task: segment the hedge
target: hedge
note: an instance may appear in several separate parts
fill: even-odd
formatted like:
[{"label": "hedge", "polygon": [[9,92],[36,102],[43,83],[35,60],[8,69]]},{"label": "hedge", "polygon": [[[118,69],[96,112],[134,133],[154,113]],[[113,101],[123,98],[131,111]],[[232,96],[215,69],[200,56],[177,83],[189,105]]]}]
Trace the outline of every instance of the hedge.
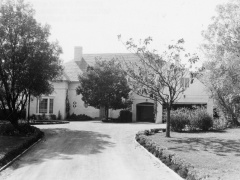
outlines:
[{"label": "hedge", "polygon": [[201,177],[201,176],[193,166],[189,163],[180,158],[179,156],[172,152],[160,146],[150,139],[147,138],[147,136],[152,135],[157,132],[153,130],[144,130],[146,131],[142,131],[136,134],[136,141],[151,153],[157,158],[163,162],[166,165],[178,174],[183,178],[187,180],[200,180],[206,177]]}]

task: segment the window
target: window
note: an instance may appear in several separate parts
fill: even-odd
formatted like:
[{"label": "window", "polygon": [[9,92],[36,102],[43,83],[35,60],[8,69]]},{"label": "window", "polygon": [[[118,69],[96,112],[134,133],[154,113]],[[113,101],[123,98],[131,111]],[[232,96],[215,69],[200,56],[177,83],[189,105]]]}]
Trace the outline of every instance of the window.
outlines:
[{"label": "window", "polygon": [[188,88],[189,86],[190,79],[188,78],[182,78],[180,82],[181,87]]},{"label": "window", "polygon": [[52,114],[53,112],[53,99],[48,99],[50,100],[49,113]]},{"label": "window", "polygon": [[47,108],[48,103],[48,99],[41,99],[39,103],[39,113],[47,113],[47,112],[48,106]]},{"label": "window", "polygon": [[44,98],[40,99],[37,107],[39,107],[38,112],[41,113],[47,114],[51,114],[53,113],[53,109],[54,99],[47,98]]}]

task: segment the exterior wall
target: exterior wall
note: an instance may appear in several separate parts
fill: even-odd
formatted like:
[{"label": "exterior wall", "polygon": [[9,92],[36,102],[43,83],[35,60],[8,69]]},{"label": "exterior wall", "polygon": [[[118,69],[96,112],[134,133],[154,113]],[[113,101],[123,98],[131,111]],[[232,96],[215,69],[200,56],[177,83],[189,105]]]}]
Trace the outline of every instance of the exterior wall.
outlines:
[{"label": "exterior wall", "polygon": [[[213,115],[213,99],[209,98],[209,96],[205,86],[197,79],[194,79],[194,82],[191,84],[189,86],[179,98],[179,100],[174,103],[179,104],[207,104],[207,112],[211,115]],[[137,119],[136,118],[137,115],[136,106],[138,103],[147,102],[152,102],[154,101],[140,96],[134,93],[133,92],[133,97],[132,114],[132,118],[133,122],[136,122]],[[158,103],[157,106],[157,112],[156,123],[162,123],[162,113],[163,109],[161,104]]]},{"label": "exterior wall", "polygon": [[[68,87],[68,83],[65,81],[61,82],[53,82],[54,89],[53,93],[47,96],[43,95],[42,98],[49,97],[54,99],[53,108],[53,115],[54,113],[57,117],[58,115],[59,110],[61,114],[63,119],[65,119],[66,115],[65,108],[66,110],[66,102],[65,104],[66,96],[66,92]],[[37,114],[35,115],[40,115],[37,110],[38,104],[37,98],[33,98],[33,99],[30,104],[30,115]],[[45,114],[48,115],[50,114]]]},{"label": "exterior wall", "polygon": [[77,95],[76,92],[76,88],[78,87],[79,83],[77,82],[72,82],[69,84],[68,95],[70,106],[70,116],[73,113],[77,115],[82,114],[84,114],[94,118],[97,117],[99,117],[99,109],[97,109],[93,107],[90,106],[86,107],[85,108],[84,103],[81,98],[82,98],[82,95]]},{"label": "exterior wall", "polygon": [[[42,98],[52,98],[54,99],[53,112],[57,117],[58,115],[59,110],[64,120],[66,117],[66,94],[68,91],[68,97],[70,105],[70,115],[73,113],[77,115],[81,114],[85,114],[91,117],[95,118],[99,118],[100,114],[100,110],[90,106],[86,107],[85,107],[84,103],[81,98],[82,98],[82,96],[76,94],[76,89],[79,84],[78,82],[73,82],[69,83],[65,81],[61,82],[54,82],[53,84],[54,88],[54,92],[48,96],[42,96]],[[38,106],[38,102],[37,98],[33,98],[33,99],[30,104],[30,116],[34,114],[37,115],[42,115],[37,111]],[[119,114],[120,110],[111,110],[110,108],[109,113],[109,117],[116,118],[120,115]],[[46,114],[44,115],[48,115],[50,114]]]},{"label": "exterior wall", "polygon": [[[77,82],[73,82],[69,84],[68,95],[70,106],[70,114],[74,113],[74,114],[78,115],[79,114],[85,114],[91,117],[95,118],[99,118],[100,116],[100,110],[95,108],[91,106],[86,107],[85,108],[84,103],[82,100],[82,95],[77,95],[76,92],[76,88],[78,87],[79,83]],[[109,109],[109,117],[113,118],[117,118],[119,115],[120,110],[115,110]]]}]

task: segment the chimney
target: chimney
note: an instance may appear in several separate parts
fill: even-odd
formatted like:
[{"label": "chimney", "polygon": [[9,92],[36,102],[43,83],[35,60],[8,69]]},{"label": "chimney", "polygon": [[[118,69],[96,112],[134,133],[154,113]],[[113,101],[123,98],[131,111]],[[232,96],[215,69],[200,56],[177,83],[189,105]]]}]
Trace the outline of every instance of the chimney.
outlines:
[{"label": "chimney", "polygon": [[82,57],[82,47],[80,46],[75,46],[74,49],[74,61],[81,61]]}]

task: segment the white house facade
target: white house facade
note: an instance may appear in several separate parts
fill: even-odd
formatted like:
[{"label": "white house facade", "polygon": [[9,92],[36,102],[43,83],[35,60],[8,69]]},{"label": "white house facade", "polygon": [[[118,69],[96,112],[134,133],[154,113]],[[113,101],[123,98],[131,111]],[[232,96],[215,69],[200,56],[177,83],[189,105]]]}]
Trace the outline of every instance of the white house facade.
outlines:
[{"label": "white house facade", "polygon": [[[100,58],[104,60],[110,60],[113,58],[121,57],[130,61],[133,60],[135,61],[139,59],[133,54],[128,53],[124,54],[82,54],[82,47],[75,47],[74,52],[74,60],[67,62],[63,64],[64,70],[62,77],[58,80],[52,82],[54,89],[53,93],[47,96],[42,96],[37,98],[33,98],[30,104],[30,115],[40,115],[44,114],[47,116],[54,115],[58,116],[60,114],[63,120],[67,116],[66,109],[67,102],[70,104],[69,114],[77,114],[75,115],[83,114],[87,115],[93,118],[98,118],[102,116],[102,111],[93,107],[87,105],[81,100],[82,96],[76,94],[76,89],[79,84],[78,77],[81,74],[86,70],[88,65],[94,65],[96,58]],[[213,100],[209,98],[209,97],[204,85],[197,79],[194,79],[193,83],[189,83],[189,80],[186,79],[185,85],[189,86],[176,103],[176,105],[188,106],[189,105],[203,105],[207,106],[207,110],[209,114],[213,115]],[[133,93],[132,96],[133,101],[132,108],[132,121],[135,122],[139,121],[146,122],[154,122],[154,102],[151,100],[137,95]],[[155,122],[158,123],[162,123],[162,115],[163,109],[162,105],[158,104],[157,107],[157,116]],[[113,118],[118,118],[120,110],[109,110],[109,116]]]}]

